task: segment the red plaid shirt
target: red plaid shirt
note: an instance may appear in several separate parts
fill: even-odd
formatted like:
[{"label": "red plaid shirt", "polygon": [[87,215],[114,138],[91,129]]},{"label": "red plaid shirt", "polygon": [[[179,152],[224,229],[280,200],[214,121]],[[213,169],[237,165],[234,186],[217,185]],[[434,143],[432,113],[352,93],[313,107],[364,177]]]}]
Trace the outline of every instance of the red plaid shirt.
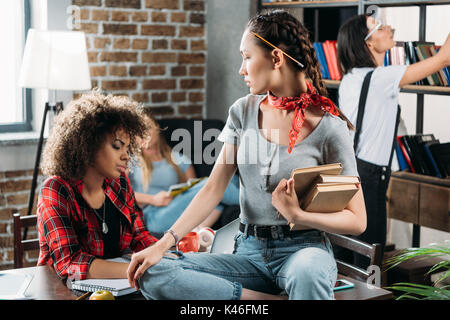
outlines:
[{"label": "red plaid shirt", "polygon": [[[97,257],[102,257],[104,246],[100,225],[92,209],[83,198],[81,194],[84,185],[81,180],[71,183],[57,176],[52,176],[43,183],[39,197],[37,210],[40,251],[38,265],[52,265],[60,278],[85,279],[91,262]],[[158,241],[146,230],[141,209],[137,205],[134,194],[127,176],[124,175],[117,179],[105,179],[104,184],[105,194],[125,217],[128,223],[121,223],[120,238],[120,248],[121,252],[129,248],[133,251],[139,251]]]}]

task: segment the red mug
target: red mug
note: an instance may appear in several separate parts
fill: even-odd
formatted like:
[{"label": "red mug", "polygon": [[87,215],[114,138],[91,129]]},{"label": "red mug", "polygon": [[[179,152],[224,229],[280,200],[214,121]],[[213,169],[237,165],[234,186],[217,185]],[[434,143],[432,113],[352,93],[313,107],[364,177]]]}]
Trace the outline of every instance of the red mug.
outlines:
[{"label": "red mug", "polygon": [[199,248],[199,238],[197,233],[195,232],[190,232],[183,238],[178,242],[178,250],[179,250],[185,253],[188,252],[198,252]]}]

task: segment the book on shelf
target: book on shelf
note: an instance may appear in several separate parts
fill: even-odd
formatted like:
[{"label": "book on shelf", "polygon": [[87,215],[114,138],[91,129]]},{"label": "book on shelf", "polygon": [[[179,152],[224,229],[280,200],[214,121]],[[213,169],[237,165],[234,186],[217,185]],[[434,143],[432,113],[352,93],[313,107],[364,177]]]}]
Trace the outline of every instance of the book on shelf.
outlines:
[{"label": "book on shelf", "polygon": [[330,76],[328,68],[326,61],[325,55],[324,53],[322,44],[319,42],[314,42],[313,44],[314,50],[315,48],[317,58],[319,62],[320,68],[322,75],[323,79],[330,79]]},{"label": "book on shelf", "polygon": [[321,74],[323,79],[338,80],[342,80],[342,75],[338,64],[337,57],[337,40],[327,40],[324,42],[316,42],[313,44],[316,54],[318,60],[320,65]]},{"label": "book on shelf", "polygon": [[433,154],[431,153],[430,146],[433,144],[438,144],[439,142],[439,140],[434,140],[436,141],[432,141],[424,142],[423,147],[429,163],[431,167],[433,170],[435,176],[439,178],[443,178],[443,174],[441,174],[441,171],[440,171],[435,159],[434,158]]},{"label": "book on shelf", "polygon": [[415,161],[416,165],[416,171],[421,174],[427,175],[431,175],[431,173],[424,158],[424,154],[423,147],[419,145],[419,137],[423,134],[415,134],[417,135],[412,135],[406,136],[409,141],[410,146],[412,153],[412,155]]},{"label": "book on shelf", "polygon": [[[399,147],[401,151],[401,154],[405,160],[411,172],[415,173],[415,171],[414,166],[413,166],[407,150],[403,142],[403,136],[397,136],[397,144]],[[404,169],[402,169],[400,166],[401,170],[404,170]],[[396,155],[399,156],[399,153]],[[406,169],[408,168],[404,168]]]},{"label": "book on shelf", "polygon": [[409,170],[415,173],[442,178],[450,178],[450,143],[442,143],[432,134],[417,134],[413,135],[397,136],[397,142],[409,168],[406,168],[400,164],[400,160],[399,159],[400,170]]},{"label": "book on shelf", "polygon": [[395,145],[395,149],[400,171],[409,170],[410,168],[407,162],[400,145],[398,141],[396,141]]},{"label": "book on shelf", "polygon": [[[424,60],[437,54],[441,46],[436,45],[432,42],[406,41],[397,41],[394,47],[386,51],[384,63],[385,66],[394,65],[410,65]],[[438,71],[438,72],[428,76],[425,78],[416,82],[416,85],[450,86],[450,75],[448,67]]]},{"label": "book on shelf", "polygon": [[201,178],[191,178],[186,182],[173,185],[170,186],[168,191],[172,197],[175,197],[180,194],[183,193],[191,188],[199,182],[205,178],[203,177]]},{"label": "book on shelf", "polygon": [[430,145],[429,144],[429,148],[438,168],[443,179],[444,178],[450,178],[450,142],[446,143],[438,143]]},{"label": "book on shelf", "polygon": [[[323,165],[312,167],[296,169],[291,173],[291,177],[294,178],[294,184],[296,193],[299,199],[299,204],[302,209],[306,211],[313,212],[327,213],[340,211],[344,209],[359,189],[360,187],[360,180],[358,176],[341,176],[342,166],[339,162],[333,164]],[[296,230],[299,226],[291,223],[290,226],[292,230]]]}]

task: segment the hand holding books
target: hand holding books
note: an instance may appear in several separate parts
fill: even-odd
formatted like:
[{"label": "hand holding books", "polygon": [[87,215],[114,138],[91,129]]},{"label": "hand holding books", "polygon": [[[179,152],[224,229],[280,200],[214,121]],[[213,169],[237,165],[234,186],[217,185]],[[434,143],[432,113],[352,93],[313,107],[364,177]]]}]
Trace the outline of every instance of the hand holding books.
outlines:
[{"label": "hand holding books", "polygon": [[[295,169],[291,174],[291,178],[288,180],[283,179],[273,193],[273,206],[278,209],[279,213],[283,215],[290,224],[292,230],[296,229],[294,222],[300,207],[302,212],[313,212],[326,213],[342,211],[347,205],[359,189],[360,185],[359,177],[355,176],[344,176],[340,175],[343,166],[339,163],[311,167]],[[293,198],[298,198],[297,202]],[[293,207],[297,204],[297,208]]]},{"label": "hand holding books", "polygon": [[272,195],[272,204],[285,219],[289,222],[293,222],[296,218],[298,214],[299,203],[297,195],[295,189],[294,179],[290,178],[289,180],[283,179],[280,182],[273,192]]}]

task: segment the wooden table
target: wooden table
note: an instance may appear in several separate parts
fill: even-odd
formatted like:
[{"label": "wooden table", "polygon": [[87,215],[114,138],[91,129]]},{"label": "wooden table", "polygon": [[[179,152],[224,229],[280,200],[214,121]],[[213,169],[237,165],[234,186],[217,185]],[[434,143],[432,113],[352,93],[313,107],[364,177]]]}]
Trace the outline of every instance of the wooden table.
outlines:
[{"label": "wooden table", "polygon": [[37,266],[28,268],[14,269],[1,271],[1,273],[28,274],[33,275],[33,278],[25,293],[25,296],[38,300],[75,300],[78,295],[73,294],[71,290],[66,287],[65,282],[59,279],[54,270],[48,266]]},{"label": "wooden table", "polygon": [[[36,300],[75,300],[78,296],[72,293],[70,289],[66,287],[65,283],[61,280],[58,277],[52,268],[48,266],[38,266],[26,268],[6,270],[0,272],[1,273],[29,274],[33,275],[33,279],[25,293],[26,296]],[[367,287],[366,283],[340,275],[339,278],[344,278],[354,283],[356,287],[336,292],[335,296],[336,300],[365,300],[376,299],[380,300],[392,298],[392,292],[379,288],[371,289]],[[142,295],[138,293],[122,297],[122,299],[128,299],[139,300],[144,299]]]},{"label": "wooden table", "polygon": [[342,275],[338,275],[338,279],[345,279],[353,283],[354,283],[355,287],[348,289],[346,289],[335,292],[335,299],[338,300],[388,300],[393,298],[392,292],[381,288],[375,287],[369,288],[369,286],[364,282],[353,279]]}]

